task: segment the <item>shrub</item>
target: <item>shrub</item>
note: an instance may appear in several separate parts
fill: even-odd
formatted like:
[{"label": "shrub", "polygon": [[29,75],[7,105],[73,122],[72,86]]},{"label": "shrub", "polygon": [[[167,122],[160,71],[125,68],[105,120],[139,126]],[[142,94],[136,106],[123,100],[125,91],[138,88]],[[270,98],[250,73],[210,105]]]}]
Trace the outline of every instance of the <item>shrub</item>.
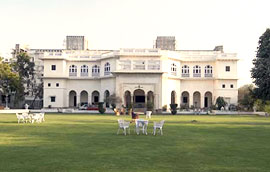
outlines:
[{"label": "shrub", "polygon": [[257,99],[254,103],[254,108],[255,106],[256,111],[263,111],[264,109],[264,105],[262,100],[261,99]]},{"label": "shrub", "polygon": [[224,107],[228,104],[227,103],[224,99],[223,97],[218,97],[216,101],[216,104],[219,110],[222,108],[220,107]]},{"label": "shrub", "polygon": [[175,115],[177,112],[177,108],[178,104],[170,104],[170,109],[171,107],[170,111],[171,109],[171,114]]},{"label": "shrub", "polygon": [[103,105],[105,103],[103,102],[99,102],[98,105],[98,109],[100,114],[104,114],[106,110]]}]

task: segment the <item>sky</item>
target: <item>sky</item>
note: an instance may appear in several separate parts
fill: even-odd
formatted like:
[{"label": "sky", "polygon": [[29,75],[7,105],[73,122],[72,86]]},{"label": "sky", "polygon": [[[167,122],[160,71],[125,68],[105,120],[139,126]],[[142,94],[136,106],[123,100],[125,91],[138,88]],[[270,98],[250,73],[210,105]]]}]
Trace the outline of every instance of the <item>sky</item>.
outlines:
[{"label": "sky", "polygon": [[64,40],[67,35],[79,35],[86,36],[89,42],[89,49],[108,49],[131,48],[152,48],[155,40],[157,36],[175,36],[177,41],[177,49],[184,50],[212,50],[216,45],[224,45],[224,51],[230,53],[236,53],[239,59],[238,66],[239,87],[243,85],[252,83],[250,76],[250,70],[252,67],[252,61],[255,57],[259,38],[270,25],[270,12],[269,8],[270,4],[270,0],[0,0],[0,56],[6,57],[10,56],[11,49],[15,47],[15,44],[27,45],[31,48],[64,48],[63,44]]}]

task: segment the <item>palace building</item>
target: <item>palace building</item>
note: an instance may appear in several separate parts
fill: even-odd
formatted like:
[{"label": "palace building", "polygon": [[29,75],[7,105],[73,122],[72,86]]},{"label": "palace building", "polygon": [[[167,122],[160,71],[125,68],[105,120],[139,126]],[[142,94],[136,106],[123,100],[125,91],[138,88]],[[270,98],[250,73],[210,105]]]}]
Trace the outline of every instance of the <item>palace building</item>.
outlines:
[{"label": "palace building", "polygon": [[42,58],[44,65],[44,75],[43,79],[44,83],[44,108],[50,107],[55,108],[77,107],[84,103],[93,104],[106,101],[106,98],[113,94],[121,98],[123,106],[128,106],[132,104],[135,108],[146,108],[147,103],[150,102],[154,105],[154,109],[161,109],[164,105],[168,105],[174,103],[190,107],[203,108],[212,106],[219,96],[223,97],[228,104],[237,104],[237,98],[238,94],[237,87],[237,63],[238,59],[235,53],[224,53],[222,45],[212,50],[181,50],[141,49],[100,50],[64,50],[61,52],[46,52]]}]

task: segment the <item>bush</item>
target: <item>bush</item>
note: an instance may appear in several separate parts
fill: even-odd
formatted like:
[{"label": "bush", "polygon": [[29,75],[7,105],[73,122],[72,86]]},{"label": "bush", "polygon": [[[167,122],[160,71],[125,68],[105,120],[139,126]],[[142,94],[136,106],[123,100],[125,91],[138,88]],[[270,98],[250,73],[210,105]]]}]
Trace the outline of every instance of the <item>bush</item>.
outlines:
[{"label": "bush", "polygon": [[223,97],[218,97],[216,101],[216,104],[219,110],[222,108],[220,107],[224,107],[228,104],[227,103],[224,99]]},{"label": "bush", "polygon": [[256,110],[257,111],[264,111],[264,105],[262,100],[261,99],[257,99],[254,103],[254,107]]},{"label": "bush", "polygon": [[171,114],[175,115],[177,112],[177,108],[178,104],[170,104],[170,109],[171,107],[170,111],[171,109]]},{"label": "bush", "polygon": [[103,105],[105,103],[103,102],[99,102],[98,105],[98,109],[100,114],[104,114],[106,110]]}]

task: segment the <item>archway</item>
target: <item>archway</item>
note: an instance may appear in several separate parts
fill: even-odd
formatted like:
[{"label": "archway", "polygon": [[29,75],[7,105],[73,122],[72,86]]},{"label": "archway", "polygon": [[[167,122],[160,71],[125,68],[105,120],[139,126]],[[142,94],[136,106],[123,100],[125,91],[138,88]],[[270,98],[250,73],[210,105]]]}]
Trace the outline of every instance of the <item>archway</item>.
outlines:
[{"label": "archway", "polygon": [[145,106],[145,94],[144,90],[138,89],[134,91],[134,107],[137,108],[144,108]]},{"label": "archway", "polygon": [[109,107],[109,99],[110,93],[107,89],[104,93],[104,99],[106,107]]},{"label": "archway", "polygon": [[88,95],[87,91],[83,90],[80,94],[80,103],[81,105],[88,104]]},{"label": "archway", "polygon": [[212,106],[212,93],[208,91],[208,92],[205,93],[204,100],[204,107],[208,108]]},{"label": "archway", "polygon": [[171,104],[176,104],[176,93],[177,92],[173,91],[171,93]]},{"label": "archway", "polygon": [[193,98],[193,104],[195,108],[201,108],[201,103],[200,96],[201,98],[200,92],[196,91],[195,93],[194,91]]},{"label": "archway", "polygon": [[182,104],[186,107],[189,107],[189,93],[187,91],[183,91],[185,92],[182,92],[182,97],[181,95],[182,101],[181,99]]},{"label": "archway", "polygon": [[92,94],[92,104],[98,104],[99,100],[99,92],[97,91],[93,91]]},{"label": "archway", "polygon": [[73,90],[69,92],[69,107],[76,107],[77,105],[77,95],[75,91]]},{"label": "archway", "polygon": [[125,91],[124,98],[125,102],[125,106],[128,107],[132,106],[131,105],[131,95],[130,91]]}]

